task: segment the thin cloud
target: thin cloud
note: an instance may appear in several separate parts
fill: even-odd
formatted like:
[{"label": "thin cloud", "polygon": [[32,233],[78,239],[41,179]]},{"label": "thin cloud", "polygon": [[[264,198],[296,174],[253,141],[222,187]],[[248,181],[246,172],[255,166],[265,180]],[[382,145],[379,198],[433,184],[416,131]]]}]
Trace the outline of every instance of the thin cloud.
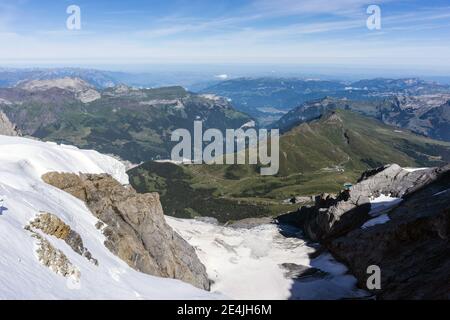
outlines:
[{"label": "thin cloud", "polygon": [[367,0],[341,0],[337,1],[321,0],[279,0],[275,1],[271,0],[255,0],[250,7],[253,10],[259,11],[263,15],[266,17],[275,16],[309,15],[328,14],[339,16],[353,16],[360,13],[362,8],[366,8],[370,4],[381,4],[393,1],[391,0],[372,0],[369,4]]},{"label": "thin cloud", "polygon": [[16,6],[10,3],[9,3],[3,2],[5,3],[0,3],[0,31],[2,31],[6,32],[11,31],[13,22],[16,20],[18,13],[17,15],[17,10]]},{"label": "thin cloud", "polygon": [[[300,63],[336,63],[385,64],[438,65],[450,69],[448,40],[450,32],[441,30],[435,34],[431,32],[426,37],[416,30],[431,30],[447,28],[450,17],[450,7],[421,8],[420,12],[415,6],[405,6],[409,9],[389,11],[389,1],[370,1],[370,4],[382,4],[382,31],[369,31],[366,27],[366,15],[367,0],[345,0],[332,2],[323,0],[282,0],[276,1],[258,0],[231,9],[215,15],[181,10],[148,22],[149,28],[143,27],[142,22],[123,20],[124,28],[106,28],[104,17],[95,22],[95,27],[91,24],[77,34],[64,30],[40,30],[36,28],[31,32],[21,34],[9,22],[7,30],[0,29],[0,62],[13,59],[27,61],[89,61],[118,63],[183,62]],[[125,12],[132,14],[133,9]]]}]

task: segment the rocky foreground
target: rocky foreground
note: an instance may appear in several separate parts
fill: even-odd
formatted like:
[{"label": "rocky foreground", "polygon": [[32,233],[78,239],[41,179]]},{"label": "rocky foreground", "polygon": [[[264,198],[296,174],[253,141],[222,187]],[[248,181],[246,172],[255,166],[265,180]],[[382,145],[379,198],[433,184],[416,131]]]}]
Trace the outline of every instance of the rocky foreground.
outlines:
[{"label": "rocky foreground", "polygon": [[205,269],[191,246],[178,235],[165,221],[157,194],[138,194],[131,188],[127,187],[129,181],[123,164],[112,158],[92,151],[17,137],[0,135],[0,299],[216,299],[221,296],[208,292],[209,284]]},{"label": "rocky foreground", "polygon": [[67,192],[86,203],[93,215],[100,220],[96,226],[106,237],[105,246],[112,252],[123,260],[131,267],[138,271],[157,276],[179,279],[202,289],[209,290],[210,285],[205,268],[198,258],[193,248],[166,224],[158,193],[138,194],[131,186],[124,186],[107,174],[96,175],[88,174],[52,173],[45,174],[42,178],[45,182]]},{"label": "rocky foreground", "polygon": [[304,206],[297,212],[279,217],[279,221],[294,224],[302,228],[306,236],[312,240],[321,242],[338,260],[346,264],[352,273],[357,277],[359,286],[367,290],[368,273],[367,268],[373,264],[381,268],[381,288],[372,290],[373,295],[380,299],[450,299],[450,165],[440,168],[413,170],[405,170],[395,164],[363,173],[359,182],[348,190],[341,192],[338,196],[323,195],[316,197],[314,206]]}]

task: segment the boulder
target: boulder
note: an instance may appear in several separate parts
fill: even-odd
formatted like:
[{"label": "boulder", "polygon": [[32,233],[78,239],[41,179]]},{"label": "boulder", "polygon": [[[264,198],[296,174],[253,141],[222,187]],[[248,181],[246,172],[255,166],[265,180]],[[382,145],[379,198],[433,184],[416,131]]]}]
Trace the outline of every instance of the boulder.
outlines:
[{"label": "boulder", "polygon": [[293,263],[284,263],[280,265],[285,271],[284,275],[288,278],[296,280],[302,280],[310,278],[313,278],[318,279],[326,277],[328,273],[316,268],[302,265],[300,265]]}]

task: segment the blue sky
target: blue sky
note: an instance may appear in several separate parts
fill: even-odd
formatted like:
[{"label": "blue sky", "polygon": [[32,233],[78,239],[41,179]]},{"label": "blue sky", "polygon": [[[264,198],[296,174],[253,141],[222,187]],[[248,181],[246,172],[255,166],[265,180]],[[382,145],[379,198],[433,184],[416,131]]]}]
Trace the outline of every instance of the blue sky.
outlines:
[{"label": "blue sky", "polygon": [[[342,65],[353,67],[411,68],[450,74],[450,1],[386,0],[217,0],[167,0],[163,1],[141,0],[114,1],[96,0],[0,0],[0,65],[13,64],[46,64],[50,63],[98,65],[164,63],[239,63],[329,65]],[[67,7],[74,4],[81,8],[82,30],[72,31],[66,29]],[[373,3],[381,7],[382,30],[367,30],[367,7]]]}]

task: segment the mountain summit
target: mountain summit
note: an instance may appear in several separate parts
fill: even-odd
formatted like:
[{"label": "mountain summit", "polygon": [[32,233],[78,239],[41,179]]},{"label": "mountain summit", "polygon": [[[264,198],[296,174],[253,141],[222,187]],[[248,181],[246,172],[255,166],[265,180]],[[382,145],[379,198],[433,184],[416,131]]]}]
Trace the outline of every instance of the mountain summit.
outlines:
[{"label": "mountain summit", "polygon": [[57,88],[74,92],[78,92],[94,88],[90,84],[79,78],[75,78],[65,77],[63,78],[52,79],[44,80],[32,80],[20,82],[16,87],[29,91],[44,91],[48,90],[52,88]]},{"label": "mountain summit", "polygon": [[170,138],[172,130],[183,128],[193,132],[194,121],[202,119],[205,130],[212,127],[222,130],[230,128],[236,129],[252,120],[246,114],[236,111],[227,100],[198,95],[190,92],[179,86],[151,89],[141,89],[120,85],[103,89],[95,89],[86,82],[77,78],[64,78],[51,80],[34,80],[22,83],[14,88],[0,88],[0,109],[25,134],[42,139],[94,149],[104,153],[117,155],[124,159],[137,163],[153,159],[168,159],[173,145]]},{"label": "mountain summit", "polygon": [[276,176],[260,177],[258,165],[188,165],[180,166],[169,163],[147,162],[129,171],[132,185],[140,192],[156,191],[162,195],[161,200],[168,214],[181,217],[202,216],[213,216],[222,222],[258,216],[266,216],[271,214],[290,210],[289,204],[283,204],[283,200],[296,196],[308,197],[319,192],[338,192],[346,183],[356,181],[365,170],[378,167],[393,162],[405,167],[427,167],[444,165],[450,161],[450,143],[433,140],[413,133],[407,130],[401,130],[378,121],[347,110],[336,109],[328,111],[319,118],[298,125],[280,136],[280,169]]}]

